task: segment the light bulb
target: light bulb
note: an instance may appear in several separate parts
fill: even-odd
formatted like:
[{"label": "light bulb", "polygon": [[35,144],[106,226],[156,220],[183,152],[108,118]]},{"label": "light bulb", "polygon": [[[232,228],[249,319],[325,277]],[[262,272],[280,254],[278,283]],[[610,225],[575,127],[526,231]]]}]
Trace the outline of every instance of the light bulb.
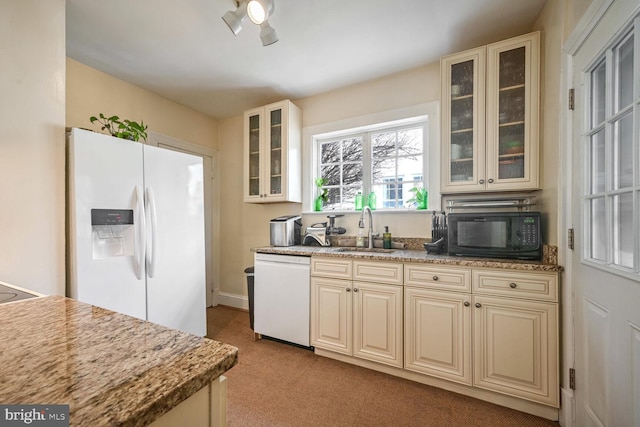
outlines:
[{"label": "light bulb", "polygon": [[247,6],[247,13],[251,21],[255,24],[260,25],[265,20],[266,16],[266,12],[263,6],[259,1],[255,0],[251,0]]}]

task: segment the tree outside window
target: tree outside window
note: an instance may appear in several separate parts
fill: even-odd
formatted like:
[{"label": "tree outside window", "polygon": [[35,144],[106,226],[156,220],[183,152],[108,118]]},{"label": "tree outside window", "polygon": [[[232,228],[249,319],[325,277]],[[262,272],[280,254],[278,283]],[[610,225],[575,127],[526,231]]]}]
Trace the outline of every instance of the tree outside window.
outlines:
[{"label": "tree outside window", "polygon": [[373,131],[357,133],[346,133],[342,136],[317,141],[319,152],[317,169],[320,177],[325,178],[329,201],[325,205],[325,210],[353,210],[355,197],[358,192],[366,195],[372,192],[376,193],[378,204],[377,208],[406,208],[405,197],[409,198],[408,189],[417,186],[425,186],[423,181],[425,162],[425,123],[415,123],[410,125],[391,128],[381,128]]}]

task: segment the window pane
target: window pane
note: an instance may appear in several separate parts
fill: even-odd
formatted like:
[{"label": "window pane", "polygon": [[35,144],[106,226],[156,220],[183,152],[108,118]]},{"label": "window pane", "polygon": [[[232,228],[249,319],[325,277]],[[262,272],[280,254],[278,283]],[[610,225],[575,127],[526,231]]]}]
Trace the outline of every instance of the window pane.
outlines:
[{"label": "window pane", "polygon": [[633,193],[627,193],[619,195],[613,197],[613,213],[614,221],[613,225],[614,237],[614,263],[626,267],[633,268],[633,262],[634,235],[633,230]]},{"label": "window pane", "polygon": [[621,46],[620,45],[616,51],[617,71],[617,82],[616,82],[618,97],[617,107],[616,111],[619,111],[631,103],[633,99],[633,50],[634,38],[630,37],[629,39],[625,40]]},{"label": "window pane", "polygon": [[396,155],[396,132],[386,132],[384,133],[377,133],[372,135],[372,158],[382,158],[394,156]]},{"label": "window pane", "polygon": [[362,138],[355,138],[353,139],[348,139],[343,141],[343,150],[342,157],[343,161],[362,161],[363,157],[363,153]]},{"label": "window pane", "polygon": [[363,175],[362,172],[362,163],[347,163],[342,166],[343,180],[342,185],[357,185],[362,186]]},{"label": "window pane", "polygon": [[398,158],[398,170],[397,175],[407,181],[412,180],[414,176],[421,175],[423,168],[423,159],[421,155],[419,156]]},{"label": "window pane", "polygon": [[602,130],[591,137],[590,157],[590,163],[591,193],[594,194],[603,192],[605,189],[605,132]]},{"label": "window pane", "polygon": [[590,212],[591,234],[591,248],[590,255],[592,259],[605,261],[606,257],[606,236],[605,201],[604,197],[590,200]]},{"label": "window pane", "polygon": [[385,179],[391,177],[395,179],[396,175],[396,161],[395,157],[390,159],[374,159],[372,167],[372,180],[374,184],[379,183]]},{"label": "window pane", "polygon": [[325,185],[327,186],[340,185],[341,181],[340,170],[340,165],[330,165],[326,166],[321,166],[321,176],[326,180]]},{"label": "window pane", "polygon": [[334,163],[339,162],[340,158],[340,141],[333,141],[321,144],[321,163],[325,164],[328,163]]},{"label": "window pane", "polygon": [[604,121],[605,113],[605,84],[606,70],[605,61],[603,60],[594,70],[591,74],[591,129]]},{"label": "window pane", "polygon": [[628,114],[620,120],[615,123],[614,130],[614,174],[613,176],[615,189],[630,187],[633,185],[633,119],[632,114]]},{"label": "window pane", "polygon": [[398,132],[398,155],[417,155],[422,153],[423,149],[423,141],[422,128],[418,128],[416,129],[411,129]]}]

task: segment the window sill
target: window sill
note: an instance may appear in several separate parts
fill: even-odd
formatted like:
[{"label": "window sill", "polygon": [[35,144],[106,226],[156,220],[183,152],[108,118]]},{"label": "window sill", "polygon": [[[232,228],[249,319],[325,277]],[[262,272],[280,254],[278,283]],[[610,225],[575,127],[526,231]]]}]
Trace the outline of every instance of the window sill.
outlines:
[{"label": "window sill", "polygon": [[[424,210],[410,209],[377,209],[372,211],[373,214],[431,214],[435,210],[440,212],[440,208],[433,208]],[[347,210],[325,210],[321,211],[304,211],[300,214],[305,215],[310,215],[317,214],[321,215],[332,214],[338,214],[342,215],[355,214],[360,215],[363,211]]]}]

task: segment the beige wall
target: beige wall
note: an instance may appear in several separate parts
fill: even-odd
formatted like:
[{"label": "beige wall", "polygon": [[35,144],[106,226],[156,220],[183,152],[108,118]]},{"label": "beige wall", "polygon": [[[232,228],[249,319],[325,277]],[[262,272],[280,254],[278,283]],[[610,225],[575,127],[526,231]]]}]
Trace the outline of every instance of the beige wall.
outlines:
[{"label": "beige wall", "polygon": [[48,294],[64,295],[65,271],[64,243],[65,219],[64,202],[65,48],[65,0],[0,0],[0,132],[0,270],[0,280]]},{"label": "beige wall", "polygon": [[100,131],[100,125],[89,122],[89,117],[102,113],[108,116],[116,115],[123,119],[133,120],[138,122],[143,121],[149,128],[148,130],[185,141],[202,145],[213,149],[217,149],[218,122],[210,117],[136,86],[130,84],[71,59],[67,57],[66,127],[79,127]]}]

